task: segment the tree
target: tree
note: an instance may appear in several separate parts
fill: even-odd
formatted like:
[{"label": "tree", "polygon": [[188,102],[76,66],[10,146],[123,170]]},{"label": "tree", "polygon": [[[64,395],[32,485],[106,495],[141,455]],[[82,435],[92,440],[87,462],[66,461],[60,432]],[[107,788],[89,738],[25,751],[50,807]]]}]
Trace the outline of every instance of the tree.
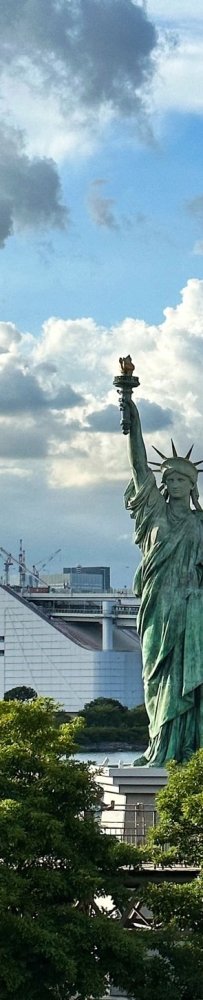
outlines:
[{"label": "tree", "polygon": [[94,812],[98,799],[98,789],[88,768],[71,757],[79,723],[75,721],[69,725],[55,726],[56,706],[49,700],[38,699],[26,703],[10,701],[0,703],[0,990],[1,1000],[40,1000],[52,997],[61,1000],[75,996],[82,998],[103,996],[108,980],[127,988],[135,977],[135,962],[141,987],[143,972],[142,950],[121,927],[97,907],[103,896],[110,895],[117,908],[125,905],[126,896],[122,874],[123,865],[138,864],[138,852],[124,844],[120,846],[116,839],[102,834],[94,818]]},{"label": "tree", "polygon": [[24,702],[25,701],[29,701],[37,698],[37,692],[33,688],[25,686],[17,686],[5,692],[4,696],[4,700],[7,701],[16,700]]},{"label": "tree", "polygon": [[142,748],[147,744],[148,738],[148,719],[144,704],[136,707],[130,710],[115,699],[100,697],[86,704],[80,715],[84,718],[86,725],[85,730],[82,731],[79,742],[84,745],[90,744],[95,747],[100,743],[126,743],[135,748]]},{"label": "tree", "polygon": [[[95,809],[100,794],[91,769],[73,759],[74,743],[82,720],[77,720],[62,726],[56,725],[57,706],[50,700],[37,699],[29,702],[7,701],[0,704],[0,1000],[49,1000],[101,1000],[109,985],[116,986],[137,1000],[178,1000],[197,1000],[199,982],[203,973],[201,934],[195,933],[193,941],[187,931],[185,899],[184,929],[174,928],[171,920],[166,921],[164,929],[155,914],[153,931],[129,933],[118,919],[125,909],[129,892],[124,886],[126,868],[142,866],[142,852],[102,833],[95,820]],[[200,895],[193,902],[193,923],[200,911]],[[112,910],[106,910],[106,896],[111,902]]]},{"label": "tree", "polygon": [[202,1000],[203,964],[203,782],[203,750],[199,750],[191,759],[187,765],[181,766],[173,762],[168,766],[169,778],[167,786],[157,795],[158,824],[155,830],[151,831],[147,859],[163,868],[184,865],[194,868],[194,881],[180,885],[168,880],[161,884],[147,886],[142,893],[142,899],[153,912],[152,936],[153,946],[157,948],[160,955],[170,963],[175,975],[179,981],[180,996],[187,1000]]},{"label": "tree", "polygon": [[128,711],[127,707],[122,705],[117,699],[100,697],[90,702],[85,704],[84,708],[81,713],[81,715],[85,720],[88,727],[99,724],[99,726],[105,726],[109,724],[111,726],[118,726],[123,722]]},{"label": "tree", "polygon": [[151,839],[152,853],[155,860],[160,860],[163,866],[170,858],[182,863],[201,865],[203,860],[203,750],[199,750],[190,760],[187,765],[182,766],[173,762],[168,765],[169,781],[157,797],[157,803],[159,820],[157,828],[151,832]]}]

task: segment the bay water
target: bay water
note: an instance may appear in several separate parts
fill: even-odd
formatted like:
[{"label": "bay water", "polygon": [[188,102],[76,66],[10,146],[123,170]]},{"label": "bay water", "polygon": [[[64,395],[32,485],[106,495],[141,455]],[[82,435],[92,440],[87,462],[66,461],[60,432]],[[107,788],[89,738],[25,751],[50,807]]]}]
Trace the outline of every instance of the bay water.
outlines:
[{"label": "bay water", "polygon": [[141,755],[142,751],[137,752],[134,750],[122,750],[122,748],[116,751],[110,750],[105,752],[96,751],[82,751],[75,754],[75,759],[87,763],[93,763],[99,766],[103,765],[107,766],[109,765],[120,764],[120,766],[125,765],[129,766],[133,764],[134,760]]}]

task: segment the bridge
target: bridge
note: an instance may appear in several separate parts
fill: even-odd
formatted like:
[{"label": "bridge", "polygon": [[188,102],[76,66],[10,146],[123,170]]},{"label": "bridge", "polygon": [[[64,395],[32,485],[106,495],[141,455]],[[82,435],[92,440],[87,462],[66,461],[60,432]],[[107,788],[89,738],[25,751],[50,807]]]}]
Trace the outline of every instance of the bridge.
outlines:
[{"label": "bridge", "polygon": [[137,616],[139,609],[139,602],[137,598],[132,596],[129,598],[122,596],[105,594],[101,595],[90,594],[86,595],[71,595],[65,591],[53,592],[44,592],[39,590],[34,593],[28,591],[24,595],[29,602],[33,603],[47,614],[53,618],[58,617],[73,621],[90,623],[94,621],[98,623],[102,624],[104,618],[109,617],[117,627],[131,627],[136,628],[137,624]]}]

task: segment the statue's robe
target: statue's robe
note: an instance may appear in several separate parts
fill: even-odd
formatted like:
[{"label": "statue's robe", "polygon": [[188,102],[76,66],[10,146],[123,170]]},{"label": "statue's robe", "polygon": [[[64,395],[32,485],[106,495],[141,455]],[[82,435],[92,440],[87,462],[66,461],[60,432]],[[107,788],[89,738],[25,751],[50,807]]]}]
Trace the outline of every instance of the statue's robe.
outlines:
[{"label": "statue's robe", "polygon": [[134,593],[142,599],[138,617],[138,628],[142,649],[144,690],[146,707],[149,718],[149,747],[138,763],[150,766],[163,766],[168,760],[175,759],[180,762],[186,761],[203,743],[203,653],[203,512],[190,509],[181,516],[175,515],[158,489],[153,473],[149,470],[143,486],[136,492],[133,479],[125,492],[125,503],[136,523],[135,541],[142,550],[143,558],[134,578]]}]

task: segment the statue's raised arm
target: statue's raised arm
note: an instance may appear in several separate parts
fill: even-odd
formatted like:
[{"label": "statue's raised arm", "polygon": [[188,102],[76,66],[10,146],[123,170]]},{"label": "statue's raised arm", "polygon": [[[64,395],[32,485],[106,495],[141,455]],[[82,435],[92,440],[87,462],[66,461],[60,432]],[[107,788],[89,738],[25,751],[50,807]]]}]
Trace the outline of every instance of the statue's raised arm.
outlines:
[{"label": "statue's raised arm", "polygon": [[136,406],[132,400],[129,401],[130,419],[130,427],[128,439],[128,455],[136,491],[142,486],[148,476],[149,468],[147,462],[147,456],[145,446],[142,435],[142,432],[139,414]]},{"label": "statue's raised arm", "polygon": [[132,393],[133,389],[139,386],[139,378],[134,375],[134,366],[130,354],[128,357],[119,357],[120,374],[114,377],[114,384],[117,390],[119,397],[119,404],[121,412],[121,425],[123,433],[128,436],[128,450],[129,460],[132,471],[136,493],[141,488],[148,475],[149,469],[147,463],[147,458],[146,451],[142,435],[141,425],[138,411],[136,406],[132,400]]}]

